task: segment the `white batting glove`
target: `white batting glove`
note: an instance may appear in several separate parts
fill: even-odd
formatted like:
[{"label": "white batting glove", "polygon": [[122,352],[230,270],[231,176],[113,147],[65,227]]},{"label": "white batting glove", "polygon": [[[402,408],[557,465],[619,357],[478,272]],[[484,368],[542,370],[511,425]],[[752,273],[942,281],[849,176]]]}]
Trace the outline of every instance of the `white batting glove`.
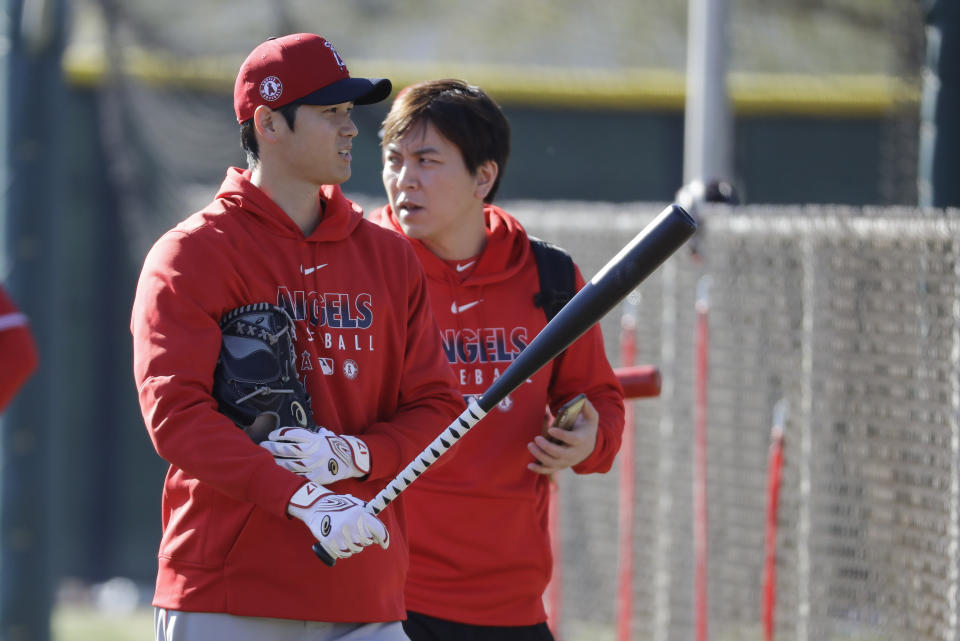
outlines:
[{"label": "white batting glove", "polygon": [[349,494],[336,494],[312,481],[300,488],[293,496],[286,511],[291,515],[301,520],[307,525],[318,542],[333,559],[348,557],[375,543],[387,550],[389,543],[389,534],[383,523],[376,517],[364,509],[365,503]]},{"label": "white batting glove", "polygon": [[347,435],[339,435],[325,428],[320,428],[316,433],[302,428],[284,427],[271,432],[260,445],[272,453],[278,465],[320,484],[326,485],[346,478],[367,476],[370,470],[370,454],[366,444],[359,438]]}]

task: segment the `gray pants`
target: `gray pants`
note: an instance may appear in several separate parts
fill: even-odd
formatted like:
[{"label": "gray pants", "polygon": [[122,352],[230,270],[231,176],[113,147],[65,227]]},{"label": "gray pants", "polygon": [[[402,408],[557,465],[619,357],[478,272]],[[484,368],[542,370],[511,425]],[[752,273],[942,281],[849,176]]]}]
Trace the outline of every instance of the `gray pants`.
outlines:
[{"label": "gray pants", "polygon": [[403,630],[401,622],[375,623],[334,623],[240,616],[218,613],[184,612],[155,608],[155,641],[367,641],[410,641]]}]

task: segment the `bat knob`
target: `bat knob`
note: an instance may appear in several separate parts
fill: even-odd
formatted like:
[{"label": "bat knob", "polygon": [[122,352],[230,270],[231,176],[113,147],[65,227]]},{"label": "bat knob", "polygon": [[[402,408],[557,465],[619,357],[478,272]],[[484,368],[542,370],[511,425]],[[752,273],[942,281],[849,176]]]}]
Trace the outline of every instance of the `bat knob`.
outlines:
[{"label": "bat knob", "polygon": [[330,556],[322,546],[318,543],[313,543],[312,549],[315,555],[329,567],[333,567],[336,562],[334,558]]}]

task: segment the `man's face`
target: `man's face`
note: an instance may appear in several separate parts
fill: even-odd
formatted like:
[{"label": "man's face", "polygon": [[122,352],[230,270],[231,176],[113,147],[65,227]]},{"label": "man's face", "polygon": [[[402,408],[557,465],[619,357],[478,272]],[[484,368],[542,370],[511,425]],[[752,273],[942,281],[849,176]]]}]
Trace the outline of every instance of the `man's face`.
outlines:
[{"label": "man's face", "polygon": [[[352,141],[358,131],[351,117],[353,102],[327,106],[301,105],[296,113],[294,130],[286,130],[282,156],[286,170],[292,178],[318,185],[343,184],[351,175],[351,155]],[[279,113],[276,118],[284,119]]]},{"label": "man's face", "polygon": [[383,181],[389,202],[407,236],[421,240],[430,245],[447,245],[467,228],[476,216],[482,219],[483,195],[478,192],[478,178],[468,171],[459,148],[439,133],[431,123],[414,126],[405,136],[386,144],[383,151]]}]

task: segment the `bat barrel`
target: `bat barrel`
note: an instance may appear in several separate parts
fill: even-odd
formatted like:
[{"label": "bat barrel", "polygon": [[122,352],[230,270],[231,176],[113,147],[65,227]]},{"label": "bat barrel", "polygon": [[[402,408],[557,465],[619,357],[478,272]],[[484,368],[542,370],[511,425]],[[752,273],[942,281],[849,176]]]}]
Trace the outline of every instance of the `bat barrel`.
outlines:
[{"label": "bat barrel", "polygon": [[648,224],[575,295],[520,354],[515,360],[477,401],[482,411],[489,411],[528,378],[582,335],[652,273],[696,232],[697,223],[686,211],[676,204],[671,204]]}]

